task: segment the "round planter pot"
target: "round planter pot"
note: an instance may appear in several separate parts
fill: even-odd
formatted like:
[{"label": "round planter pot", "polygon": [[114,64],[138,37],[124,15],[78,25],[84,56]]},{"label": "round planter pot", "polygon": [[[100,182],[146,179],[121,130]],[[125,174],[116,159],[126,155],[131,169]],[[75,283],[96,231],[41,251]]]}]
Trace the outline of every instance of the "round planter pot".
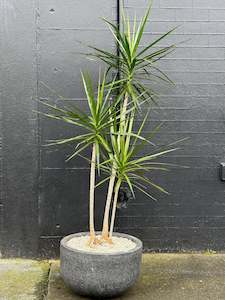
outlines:
[{"label": "round planter pot", "polygon": [[60,245],[60,267],[61,275],[68,286],[76,293],[82,295],[96,297],[113,297],[121,294],[134,284],[139,275],[140,271],[142,252],[142,242],[138,239],[130,235],[119,233],[114,233],[114,236],[127,238],[135,243],[136,247],[126,252],[108,253],[95,253],[73,249],[67,246],[67,242],[72,238],[85,235],[89,233],[78,233],[76,234],[72,234],[63,238]]}]

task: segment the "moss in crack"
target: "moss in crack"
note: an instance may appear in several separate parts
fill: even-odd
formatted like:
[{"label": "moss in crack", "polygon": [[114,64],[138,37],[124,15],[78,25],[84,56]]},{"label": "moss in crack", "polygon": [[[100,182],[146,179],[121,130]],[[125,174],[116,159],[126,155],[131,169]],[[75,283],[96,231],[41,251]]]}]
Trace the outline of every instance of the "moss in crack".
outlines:
[{"label": "moss in crack", "polygon": [[35,287],[35,291],[36,299],[39,300],[44,300],[47,295],[48,283],[50,268],[50,263],[46,261],[40,261],[42,262],[38,262],[40,269],[41,267],[42,273],[40,280],[37,283]]}]

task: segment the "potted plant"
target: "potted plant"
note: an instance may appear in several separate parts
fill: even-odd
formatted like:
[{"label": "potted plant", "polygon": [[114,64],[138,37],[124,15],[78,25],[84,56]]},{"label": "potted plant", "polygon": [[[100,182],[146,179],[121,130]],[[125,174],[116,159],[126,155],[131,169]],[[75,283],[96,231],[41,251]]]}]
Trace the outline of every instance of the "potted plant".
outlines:
[{"label": "potted plant", "polygon": [[[142,251],[142,241],[130,235],[119,233],[114,233],[114,226],[119,190],[122,184],[126,184],[135,197],[135,189],[139,190],[154,200],[156,200],[147,189],[149,186],[162,192],[167,193],[162,187],[153,182],[149,175],[152,170],[167,171],[170,164],[161,163],[154,160],[178,148],[173,148],[174,143],[162,149],[156,149],[150,138],[158,130],[159,126],[145,138],[143,134],[143,128],[148,117],[148,113],[142,118],[142,106],[156,99],[156,94],[141,81],[159,79],[170,83],[169,78],[154,64],[161,58],[173,51],[174,45],[157,50],[153,47],[173,31],[172,30],[163,35],[140,50],[140,44],[150,11],[150,6],[138,25],[135,17],[132,29],[129,17],[122,13],[122,29],[105,19],[118,46],[118,54],[93,47],[94,52],[87,55],[98,58],[106,63],[107,69],[103,76],[99,75],[97,93],[95,93],[91,77],[87,74],[81,74],[88,105],[88,112],[80,110],[78,107],[62,108],[45,103],[53,113],[44,113],[47,117],[65,122],[82,128],[84,133],[60,140],[51,141],[51,145],[69,144],[75,144],[75,150],[68,159],[72,159],[77,156],[83,156],[82,152],[87,148],[91,149],[92,153],[90,158],[84,157],[90,164],[89,199],[89,232],[71,234],[62,239],[60,248],[61,274],[67,284],[78,294],[91,296],[104,297],[115,296],[125,291],[137,280],[140,270]],[[94,222],[95,189],[104,182],[108,182],[108,189],[105,206],[102,231],[96,233]],[[152,152],[147,155],[138,157],[141,149],[146,143],[152,145]],[[116,77],[110,81],[111,70],[116,71]],[[135,124],[137,117],[142,120],[137,130]],[[96,183],[96,170],[99,176],[106,175]]]}]

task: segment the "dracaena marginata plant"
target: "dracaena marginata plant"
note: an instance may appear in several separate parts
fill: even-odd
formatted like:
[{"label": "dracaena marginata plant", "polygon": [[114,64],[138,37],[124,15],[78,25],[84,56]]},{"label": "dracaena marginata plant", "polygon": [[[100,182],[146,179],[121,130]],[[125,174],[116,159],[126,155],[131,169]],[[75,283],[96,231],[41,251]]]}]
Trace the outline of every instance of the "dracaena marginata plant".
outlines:
[{"label": "dracaena marginata plant", "polygon": [[[139,128],[135,130],[135,120],[142,115],[141,108],[144,103],[155,102],[157,95],[148,85],[143,83],[143,79],[150,82],[157,79],[171,84],[170,79],[157,67],[156,62],[174,50],[174,45],[156,50],[155,46],[175,29],[166,33],[156,40],[147,44],[144,48],[141,47],[142,37],[149,17],[151,5],[149,6],[144,17],[140,20],[139,25],[135,17],[132,26],[129,17],[122,11],[122,29],[105,19],[118,47],[118,54],[94,47],[90,47],[96,52],[87,55],[101,60],[107,65],[107,70],[102,80],[99,79],[97,95],[95,94],[92,82],[88,75],[82,75],[84,88],[86,93],[89,111],[85,112],[76,107],[69,108],[61,108],[45,103],[53,112],[44,114],[51,118],[61,120],[67,123],[83,128],[86,133],[72,137],[54,141],[50,144],[57,144],[76,143],[75,149],[68,160],[81,155],[82,151],[89,147],[93,148],[90,160],[89,228],[90,232],[89,246],[93,247],[97,243],[105,242],[112,243],[112,237],[119,189],[122,183],[126,183],[133,194],[136,188],[154,200],[152,194],[146,190],[150,186],[162,192],[167,193],[164,189],[152,181],[147,174],[153,170],[167,171],[170,164],[154,162],[155,159],[177,149],[173,148],[173,144],[169,145],[163,149],[153,150],[151,154],[139,157],[141,148],[147,143],[154,147],[150,136],[160,128],[158,127],[145,138],[142,133],[148,114],[144,117]],[[108,180],[108,187],[103,222],[102,234],[100,239],[96,238],[94,223],[94,203],[95,187],[100,185]],[[109,174],[96,185],[96,170]],[[111,71],[117,72],[116,79],[110,81]],[[111,222],[109,226],[110,210],[112,204]]]},{"label": "dracaena marginata plant", "polygon": [[[167,32],[155,40],[142,47],[140,43],[143,43],[143,36],[151,9],[151,2],[145,14],[138,24],[137,20],[134,16],[133,25],[128,15],[122,10],[121,27],[105,19],[104,20],[108,26],[117,45],[118,49],[118,54],[91,46],[88,46],[95,52],[87,54],[89,57],[99,59],[107,65],[107,73],[113,72],[117,74],[118,81],[114,81],[114,89],[122,96],[120,106],[120,118],[119,122],[120,136],[119,140],[122,140],[121,136],[125,134],[126,128],[125,118],[127,114],[127,108],[133,106],[135,110],[139,110],[142,104],[147,101],[155,103],[158,95],[146,84],[143,83],[158,80],[168,83],[172,83],[172,82],[165,73],[158,68],[157,63],[160,59],[171,53],[175,48],[174,44],[167,47],[161,47],[158,51],[155,47],[165,38],[173,32],[175,28]],[[102,235],[102,239],[109,242],[112,242],[109,236],[109,213],[113,192],[113,187],[115,183],[116,175],[115,160],[111,170],[111,176],[109,182],[108,192],[103,223]],[[131,117],[132,121],[135,117],[136,113],[134,110]],[[125,144],[129,144],[130,138],[128,138]]]}]

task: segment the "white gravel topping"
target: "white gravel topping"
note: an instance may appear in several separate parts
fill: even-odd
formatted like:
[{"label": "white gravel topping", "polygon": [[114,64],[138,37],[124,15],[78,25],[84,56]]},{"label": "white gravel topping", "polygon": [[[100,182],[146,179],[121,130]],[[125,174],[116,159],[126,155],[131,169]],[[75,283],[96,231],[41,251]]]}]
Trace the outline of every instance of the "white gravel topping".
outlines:
[{"label": "white gravel topping", "polygon": [[[104,243],[96,245],[93,246],[95,247],[91,247],[86,244],[88,244],[89,236],[82,236],[78,237],[75,237],[71,239],[67,242],[67,246],[73,249],[82,251],[86,252],[103,253],[110,253],[125,252],[135,248],[136,244],[132,241],[126,238],[114,236],[112,238],[113,244]],[[100,238],[100,236],[97,237]]]}]

